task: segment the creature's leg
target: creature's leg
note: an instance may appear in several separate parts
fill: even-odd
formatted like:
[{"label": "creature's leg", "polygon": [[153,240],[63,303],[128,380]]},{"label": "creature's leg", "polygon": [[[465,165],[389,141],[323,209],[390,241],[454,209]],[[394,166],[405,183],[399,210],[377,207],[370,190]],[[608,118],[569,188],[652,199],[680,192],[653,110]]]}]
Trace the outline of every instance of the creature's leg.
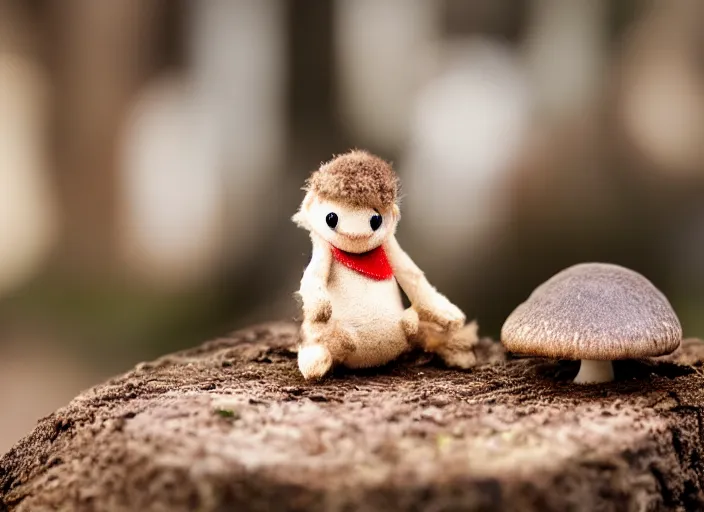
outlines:
[{"label": "creature's leg", "polygon": [[477,327],[476,322],[471,322],[458,330],[444,331],[433,323],[420,321],[417,334],[409,339],[414,345],[426,351],[437,353],[448,366],[466,369],[475,365],[476,359],[473,349],[478,340]]},{"label": "creature's leg", "polygon": [[346,358],[356,350],[355,335],[347,329],[346,329],[338,322],[333,322],[330,327],[330,329],[326,335],[325,342],[332,355],[335,364],[339,364],[344,362]]},{"label": "creature's leg", "polygon": [[403,331],[405,335],[408,340],[413,340],[417,337],[419,329],[419,318],[416,310],[409,306],[404,312],[401,320],[401,324]]},{"label": "creature's leg", "polygon": [[347,356],[356,349],[352,335],[335,321],[325,323],[315,322],[304,322],[302,326],[302,343],[298,352],[298,366],[305,379],[320,379],[332,369],[333,365],[343,362]]}]

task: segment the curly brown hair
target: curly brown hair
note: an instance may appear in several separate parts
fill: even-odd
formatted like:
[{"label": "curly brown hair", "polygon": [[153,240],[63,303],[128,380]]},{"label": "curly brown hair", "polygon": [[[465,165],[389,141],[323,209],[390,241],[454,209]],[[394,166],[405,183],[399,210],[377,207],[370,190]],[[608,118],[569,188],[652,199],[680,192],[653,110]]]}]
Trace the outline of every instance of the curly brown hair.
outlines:
[{"label": "curly brown hair", "polygon": [[391,164],[376,156],[362,150],[353,150],[337,156],[312,173],[306,184],[306,190],[311,191],[325,199],[342,201],[348,204],[385,210],[393,206],[396,202],[399,190],[399,180]]}]

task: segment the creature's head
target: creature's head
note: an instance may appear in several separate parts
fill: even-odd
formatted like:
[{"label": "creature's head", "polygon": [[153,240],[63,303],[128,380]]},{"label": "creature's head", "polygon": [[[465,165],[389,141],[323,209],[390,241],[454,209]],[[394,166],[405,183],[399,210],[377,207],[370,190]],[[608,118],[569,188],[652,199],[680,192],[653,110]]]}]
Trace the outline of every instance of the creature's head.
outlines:
[{"label": "creature's head", "polygon": [[362,253],[376,248],[395,232],[400,215],[397,200],[399,184],[398,178],[390,164],[381,159],[366,152],[355,150],[339,156],[322,166],[307,180],[305,189],[307,193],[298,211],[292,219],[297,224],[321,237],[337,248],[347,252]]}]

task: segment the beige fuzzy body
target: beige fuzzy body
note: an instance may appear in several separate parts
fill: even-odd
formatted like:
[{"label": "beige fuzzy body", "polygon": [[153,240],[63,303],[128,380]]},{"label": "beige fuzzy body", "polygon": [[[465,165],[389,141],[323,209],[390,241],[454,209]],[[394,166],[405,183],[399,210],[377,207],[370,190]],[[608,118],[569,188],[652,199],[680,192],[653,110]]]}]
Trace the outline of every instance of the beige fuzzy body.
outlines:
[{"label": "beige fuzzy body", "polygon": [[404,308],[399,287],[395,278],[384,280],[374,280],[346,267],[334,259],[331,265],[327,288],[332,306],[332,315],[331,320],[350,333],[355,349],[341,364],[351,368],[361,368],[382,365],[396,358],[408,348],[408,341],[402,323]]},{"label": "beige fuzzy body", "polygon": [[[466,335],[455,336],[465,323],[465,314],[433,287],[422,272],[400,246],[395,237],[395,231],[400,215],[397,199],[398,180],[389,164],[366,153],[354,152],[339,157],[315,171],[307,183],[306,196],[292,219],[297,225],[309,231],[313,249],[310,262],[303,273],[299,290],[303,315],[297,359],[300,372],[306,380],[316,380],[324,377],[337,365],[358,368],[380,366],[392,361],[412,346],[439,354],[448,365],[468,368],[474,361],[471,345],[476,339],[476,326],[472,325]],[[395,276],[386,280],[374,280],[347,267],[335,258],[335,250],[360,255],[382,247]],[[402,291],[407,297],[412,307],[404,308]]]}]

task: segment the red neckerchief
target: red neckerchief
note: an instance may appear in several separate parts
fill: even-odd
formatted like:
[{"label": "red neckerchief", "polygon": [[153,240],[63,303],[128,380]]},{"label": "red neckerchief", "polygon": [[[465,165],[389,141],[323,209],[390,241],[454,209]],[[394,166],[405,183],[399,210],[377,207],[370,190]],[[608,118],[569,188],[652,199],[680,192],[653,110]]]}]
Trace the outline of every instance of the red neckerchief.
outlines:
[{"label": "red neckerchief", "polygon": [[333,246],[332,251],[334,258],[343,265],[365,276],[377,280],[386,280],[393,277],[393,271],[382,245],[368,252],[358,254],[343,251]]}]

